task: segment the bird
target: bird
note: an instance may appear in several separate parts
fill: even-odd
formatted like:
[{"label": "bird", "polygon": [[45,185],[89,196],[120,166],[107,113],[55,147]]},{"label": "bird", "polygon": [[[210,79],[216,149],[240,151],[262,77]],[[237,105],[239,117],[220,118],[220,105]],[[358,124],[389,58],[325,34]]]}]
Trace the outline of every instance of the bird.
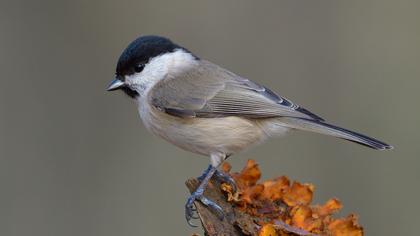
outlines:
[{"label": "bird", "polygon": [[144,125],[150,132],[183,149],[209,158],[210,164],[200,177],[200,183],[198,187],[189,197],[185,205],[185,217],[188,223],[192,226],[191,220],[196,218],[194,202],[199,201],[208,207],[222,219],[223,211],[217,204],[203,195],[205,189],[210,179],[214,176],[234,185],[233,179],[218,168],[225,159],[252,146],[259,144],[272,137],[283,136],[293,130],[307,131],[332,136],[350,141],[378,150],[393,149],[391,145],[359,133],[328,123],[324,119],[264,86],[240,76],[209,61],[200,58],[190,51],[165,37],[153,35],[145,35],[139,37],[130,43],[123,51],[118,60],[114,79],[107,88],[108,91],[121,90],[131,98],[135,100],[140,117]]}]

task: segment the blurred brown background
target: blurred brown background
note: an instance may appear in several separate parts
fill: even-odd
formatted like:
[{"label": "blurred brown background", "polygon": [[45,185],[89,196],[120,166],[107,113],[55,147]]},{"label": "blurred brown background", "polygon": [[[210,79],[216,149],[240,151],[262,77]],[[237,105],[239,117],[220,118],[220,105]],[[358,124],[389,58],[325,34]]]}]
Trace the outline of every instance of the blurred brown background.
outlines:
[{"label": "blurred brown background", "polygon": [[136,0],[114,1],[3,1],[0,6],[0,236],[41,235],[80,236],[89,235],[188,235],[201,230],[188,228],[184,219],[184,204],[188,193],[183,183],[190,176],[198,176],[208,163],[208,159],[181,150],[146,132],[139,119],[134,103],[121,93],[106,93],[105,88],[112,78],[118,56],[130,41],[143,34],[156,34],[169,37],[202,57],[217,63],[245,77],[259,82],[335,123],[382,139],[396,146],[394,151],[380,152],[329,137],[305,133],[295,133],[284,139],[276,139],[232,158],[231,162],[237,171],[249,157],[257,159],[266,178],[285,174],[294,179],[315,184],[317,188],[315,202],[321,203],[334,196],[342,200],[345,206],[343,213],[357,212],[367,235],[417,235],[420,222],[419,155],[420,18],[418,1],[365,0],[345,1],[328,0],[308,1],[299,0],[277,1],[148,1]]}]

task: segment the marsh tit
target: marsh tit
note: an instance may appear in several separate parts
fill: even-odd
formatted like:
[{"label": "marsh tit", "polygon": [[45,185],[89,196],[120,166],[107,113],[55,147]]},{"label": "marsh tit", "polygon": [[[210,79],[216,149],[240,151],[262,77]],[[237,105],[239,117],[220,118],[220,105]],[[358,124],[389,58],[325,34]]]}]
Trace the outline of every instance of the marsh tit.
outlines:
[{"label": "marsh tit", "polygon": [[115,78],[108,87],[108,91],[121,90],[136,101],[141,119],[148,130],[175,145],[188,151],[210,157],[210,164],[207,170],[203,173],[199,187],[189,198],[184,209],[188,224],[194,216],[193,202],[197,200],[208,206],[222,217],[223,213],[221,208],[216,204],[202,195],[210,178],[215,175],[231,182],[230,178],[216,169],[226,158],[255,144],[259,144],[271,137],[280,136],[291,130],[303,130],[332,136],[351,141],[378,150],[392,149],[392,146],[373,138],[327,123],[324,119],[263,86],[235,74],[217,65],[198,57],[186,49],[163,37],[155,36],[142,36],[133,41],[123,52],[118,61]]}]

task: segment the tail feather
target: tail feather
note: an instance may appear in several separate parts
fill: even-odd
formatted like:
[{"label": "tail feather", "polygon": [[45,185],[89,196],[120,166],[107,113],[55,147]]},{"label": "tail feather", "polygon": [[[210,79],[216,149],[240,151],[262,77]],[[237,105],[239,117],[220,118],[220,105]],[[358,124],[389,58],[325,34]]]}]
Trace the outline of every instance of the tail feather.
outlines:
[{"label": "tail feather", "polygon": [[295,129],[309,131],[322,134],[333,136],[354,142],[374,149],[380,150],[393,149],[393,147],[383,142],[378,140],[356,132],[352,131],[333,125],[324,122],[319,120],[314,120],[302,118],[284,117],[278,119],[284,126]]}]

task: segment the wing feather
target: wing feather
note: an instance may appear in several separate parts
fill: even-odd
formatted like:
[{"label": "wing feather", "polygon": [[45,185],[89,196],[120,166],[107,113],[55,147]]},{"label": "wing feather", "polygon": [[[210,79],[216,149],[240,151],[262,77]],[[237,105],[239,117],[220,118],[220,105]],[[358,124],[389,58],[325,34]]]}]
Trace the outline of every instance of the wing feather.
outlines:
[{"label": "wing feather", "polygon": [[199,65],[191,68],[175,76],[170,76],[160,81],[154,86],[149,94],[152,104],[158,108],[172,115],[184,117],[208,117],[239,116],[251,118],[262,118],[286,116],[287,117],[295,117],[311,119],[319,121],[323,121],[323,119],[285,98],[281,97],[265,87],[246,79],[240,77],[216,65],[206,61],[199,61]]}]

